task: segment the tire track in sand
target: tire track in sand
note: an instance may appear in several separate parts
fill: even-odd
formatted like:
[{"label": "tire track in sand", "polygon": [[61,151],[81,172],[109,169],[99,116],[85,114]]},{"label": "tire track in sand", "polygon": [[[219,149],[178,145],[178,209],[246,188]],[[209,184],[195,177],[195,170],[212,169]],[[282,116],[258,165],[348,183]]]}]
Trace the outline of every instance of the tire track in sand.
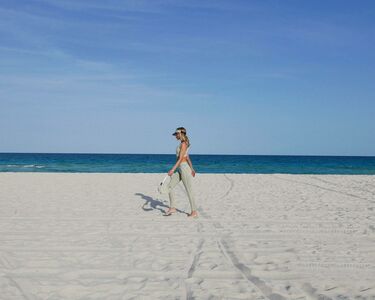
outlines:
[{"label": "tire track in sand", "polygon": [[185,280],[186,299],[191,300],[189,299],[194,299],[193,294],[193,292],[190,284],[187,283],[186,280],[192,279],[194,271],[196,270],[198,261],[202,253],[202,248],[205,241],[204,238],[201,238],[198,243],[196,250],[195,249],[193,257],[188,271],[187,273],[187,277]]},{"label": "tire track in sand", "polygon": [[280,180],[297,183],[302,185],[306,185],[318,188],[324,190],[336,193],[354,198],[355,198],[368,201],[374,203],[375,203],[375,201],[349,193],[342,192],[334,189],[321,186],[320,185],[306,182],[295,180],[285,178],[272,174],[274,178],[276,178]]},{"label": "tire track in sand", "polygon": [[[234,268],[238,270],[242,277],[256,290],[262,295],[266,298],[270,300],[287,300],[286,298],[279,294],[272,292],[272,288],[266,284],[263,280],[251,274],[251,269],[241,262],[233,249],[230,244],[229,240],[224,236],[220,237],[222,238],[216,238],[216,242],[219,250],[222,254]],[[233,179],[232,179],[226,174],[224,174],[224,178],[230,183],[229,187],[223,195],[218,198],[218,200],[223,199],[229,195],[233,189],[235,184]],[[213,225],[217,233],[217,237],[221,236],[217,229],[225,229],[218,220]],[[205,218],[210,219],[212,218],[206,213],[205,213],[204,209],[200,208],[201,213]]]},{"label": "tire track in sand", "polygon": [[[334,182],[324,179],[314,176],[309,176],[310,179],[324,183],[335,187],[340,189],[348,187],[347,186]],[[351,186],[351,188],[357,191],[365,193],[371,194],[371,198],[373,195],[375,198],[375,192],[370,190],[366,189],[356,186]]]}]

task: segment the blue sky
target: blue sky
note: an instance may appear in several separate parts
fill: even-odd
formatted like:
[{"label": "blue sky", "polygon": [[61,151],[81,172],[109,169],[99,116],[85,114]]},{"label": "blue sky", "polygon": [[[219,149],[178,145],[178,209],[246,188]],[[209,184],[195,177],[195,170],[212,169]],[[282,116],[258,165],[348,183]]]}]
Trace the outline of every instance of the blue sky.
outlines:
[{"label": "blue sky", "polygon": [[191,153],[225,154],[370,155],[375,155],[375,1],[317,0],[313,1],[227,0],[121,0],[114,1],[90,0],[30,0],[2,1],[0,5],[0,152],[84,152],[117,153],[174,153],[176,142],[171,134],[177,126],[186,126],[192,142]]}]

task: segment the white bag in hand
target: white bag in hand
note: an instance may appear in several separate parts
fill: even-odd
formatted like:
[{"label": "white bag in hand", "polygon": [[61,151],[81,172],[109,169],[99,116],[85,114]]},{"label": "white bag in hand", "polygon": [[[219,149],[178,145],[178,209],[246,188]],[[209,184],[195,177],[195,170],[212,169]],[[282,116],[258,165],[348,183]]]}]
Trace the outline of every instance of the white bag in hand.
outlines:
[{"label": "white bag in hand", "polygon": [[162,194],[168,193],[168,183],[166,183],[166,179],[171,176],[167,175],[166,175],[162,182],[161,182],[158,187],[158,191],[161,195]]}]

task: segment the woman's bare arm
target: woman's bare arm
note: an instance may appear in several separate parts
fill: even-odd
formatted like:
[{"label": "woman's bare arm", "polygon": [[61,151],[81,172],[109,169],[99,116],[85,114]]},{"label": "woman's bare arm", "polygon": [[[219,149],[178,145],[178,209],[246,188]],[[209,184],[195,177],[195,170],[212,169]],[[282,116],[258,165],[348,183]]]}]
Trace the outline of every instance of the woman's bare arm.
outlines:
[{"label": "woman's bare arm", "polygon": [[179,152],[179,157],[172,169],[167,173],[171,175],[169,176],[171,176],[181,163],[185,154],[187,150],[187,146],[185,142],[182,142],[181,145],[180,154]]},{"label": "woman's bare arm", "polygon": [[193,167],[192,162],[190,159],[189,155],[187,155],[187,161],[192,171],[193,178],[195,175],[195,171]]},{"label": "woman's bare arm", "polygon": [[192,163],[192,161],[190,159],[189,155],[187,155],[187,161],[192,171],[193,170],[194,170]]}]

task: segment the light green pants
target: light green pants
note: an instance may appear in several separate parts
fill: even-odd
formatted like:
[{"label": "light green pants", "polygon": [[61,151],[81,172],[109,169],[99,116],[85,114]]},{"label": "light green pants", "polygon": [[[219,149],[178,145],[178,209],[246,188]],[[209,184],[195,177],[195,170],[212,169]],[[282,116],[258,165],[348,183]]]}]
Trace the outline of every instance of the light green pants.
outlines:
[{"label": "light green pants", "polygon": [[190,202],[191,210],[195,212],[196,208],[193,191],[192,188],[192,181],[193,177],[191,172],[191,168],[187,162],[182,162],[175,173],[171,176],[171,179],[168,185],[170,204],[170,208],[175,207],[175,202],[174,187],[182,180],[183,183],[187,192],[188,197]]}]

